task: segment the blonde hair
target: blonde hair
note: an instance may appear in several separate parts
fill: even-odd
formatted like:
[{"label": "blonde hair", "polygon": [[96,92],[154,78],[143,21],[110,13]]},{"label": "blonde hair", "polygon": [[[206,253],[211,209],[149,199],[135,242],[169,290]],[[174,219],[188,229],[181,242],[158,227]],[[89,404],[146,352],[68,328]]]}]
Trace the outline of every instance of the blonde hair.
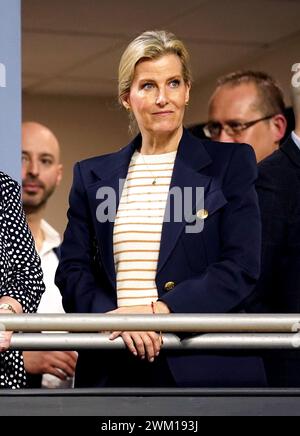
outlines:
[{"label": "blonde hair", "polygon": [[182,65],[183,78],[186,84],[190,84],[192,80],[189,59],[189,54],[183,42],[177,38],[174,34],[164,31],[147,31],[140,35],[129,44],[122,56],[119,66],[119,100],[121,104],[125,96],[129,94],[134,77],[136,65],[143,59],[149,59],[153,60],[158,58],[167,54],[174,54],[179,57]]}]

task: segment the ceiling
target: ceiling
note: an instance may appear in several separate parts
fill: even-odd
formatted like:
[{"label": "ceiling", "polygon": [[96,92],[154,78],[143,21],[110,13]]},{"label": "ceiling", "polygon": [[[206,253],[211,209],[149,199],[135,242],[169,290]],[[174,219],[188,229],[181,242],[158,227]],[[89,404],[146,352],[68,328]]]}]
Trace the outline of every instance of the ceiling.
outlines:
[{"label": "ceiling", "polygon": [[242,65],[244,61],[260,56],[267,50],[287,39],[300,34],[300,0],[226,0],[138,0],[22,0],[23,56],[23,90],[28,94],[38,94],[102,96],[115,96],[117,87],[117,73],[120,56],[130,40],[143,31],[151,29],[165,29],[175,33],[186,42],[191,54],[194,81],[199,83],[206,80],[212,75],[220,74],[229,69],[231,65]]}]

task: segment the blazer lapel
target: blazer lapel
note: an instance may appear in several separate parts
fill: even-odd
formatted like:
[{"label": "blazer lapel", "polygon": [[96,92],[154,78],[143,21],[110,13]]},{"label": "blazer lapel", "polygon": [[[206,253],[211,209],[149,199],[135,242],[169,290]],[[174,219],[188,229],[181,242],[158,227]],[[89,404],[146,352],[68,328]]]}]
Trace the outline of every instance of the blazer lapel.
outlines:
[{"label": "blazer lapel", "polygon": [[[138,136],[133,142],[119,152],[111,155],[107,159],[103,161],[103,165],[98,168],[92,170],[98,180],[88,187],[88,195],[95,224],[97,243],[99,247],[101,262],[114,289],[116,289],[116,274],[114,262],[113,245],[113,235],[114,223],[120,200],[124,183],[127,175],[129,165],[134,152],[140,143],[140,139]],[[108,214],[107,204],[109,207],[109,220],[103,213]],[[108,195],[111,200],[108,202]]]},{"label": "blazer lapel", "polygon": [[[174,249],[178,239],[181,233],[189,222],[190,217],[197,212],[198,203],[201,198],[197,198],[196,193],[196,188],[204,188],[204,196],[208,192],[212,178],[201,172],[201,169],[211,164],[211,158],[202,144],[202,142],[190,134],[185,130],[180,144],[175,162],[166,211],[170,216],[165,216],[162,232],[160,252],[157,273],[161,270]],[[180,221],[174,217],[174,197],[172,193],[177,191],[182,193],[182,198],[184,198],[184,188],[188,188],[193,194],[189,205],[188,210],[184,210],[184,200],[181,204],[181,211],[179,211],[182,217]],[[176,210],[178,216],[179,201]]]},{"label": "blazer lapel", "polygon": [[[97,240],[99,247],[101,261],[113,288],[116,289],[116,275],[113,251],[113,234],[114,222],[123,187],[120,181],[125,181],[132,156],[141,143],[140,134],[133,142],[119,152],[106,157],[98,167],[92,170],[94,176],[98,180],[88,187],[88,195],[95,224]],[[211,202],[209,194],[212,177],[205,175],[203,169],[211,164],[211,158],[200,140],[191,135],[188,131],[184,130],[176,158],[171,182],[166,211],[171,211],[169,221],[165,218],[162,231],[161,244],[157,272],[161,270],[171,254],[181,233],[189,222],[190,216],[198,211],[197,199],[194,194],[189,208],[192,213],[186,215],[182,204],[182,220],[174,220],[172,204],[174,198],[172,194],[174,189],[184,192],[184,188],[188,188],[195,194],[197,188],[204,188],[204,194],[207,201]],[[115,193],[115,206],[109,220],[100,223],[97,216],[97,212],[105,200],[102,193],[109,192]],[[219,202],[226,202],[222,194]]]}]

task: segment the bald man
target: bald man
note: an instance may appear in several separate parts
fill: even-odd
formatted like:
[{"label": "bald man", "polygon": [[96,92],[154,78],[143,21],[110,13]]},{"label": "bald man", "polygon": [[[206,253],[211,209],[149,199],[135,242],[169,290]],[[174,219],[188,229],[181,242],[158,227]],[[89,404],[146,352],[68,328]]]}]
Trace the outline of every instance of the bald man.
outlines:
[{"label": "bald man", "polygon": [[[38,313],[64,313],[60,292],[53,282],[58,263],[58,248],[61,242],[60,236],[43,218],[47,202],[61,181],[63,168],[60,162],[60,150],[59,143],[55,135],[47,127],[35,122],[24,122],[22,126],[22,172],[23,204],[29,226],[35,241],[37,251],[40,255],[46,288],[38,309]],[[25,368],[28,374],[29,387],[61,388],[71,386],[71,382],[75,369],[77,354],[73,352],[45,352],[24,352],[24,358]]]}]

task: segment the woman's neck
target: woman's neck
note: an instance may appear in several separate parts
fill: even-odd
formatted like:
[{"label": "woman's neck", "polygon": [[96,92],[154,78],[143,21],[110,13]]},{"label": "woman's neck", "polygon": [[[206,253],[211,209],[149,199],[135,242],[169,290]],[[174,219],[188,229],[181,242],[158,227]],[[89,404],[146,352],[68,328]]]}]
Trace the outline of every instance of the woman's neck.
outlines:
[{"label": "woman's neck", "polygon": [[147,132],[142,132],[142,144],[140,152],[143,154],[148,155],[162,154],[176,151],[177,149],[183,133],[183,128],[182,126],[174,132],[165,134],[153,135]]}]

